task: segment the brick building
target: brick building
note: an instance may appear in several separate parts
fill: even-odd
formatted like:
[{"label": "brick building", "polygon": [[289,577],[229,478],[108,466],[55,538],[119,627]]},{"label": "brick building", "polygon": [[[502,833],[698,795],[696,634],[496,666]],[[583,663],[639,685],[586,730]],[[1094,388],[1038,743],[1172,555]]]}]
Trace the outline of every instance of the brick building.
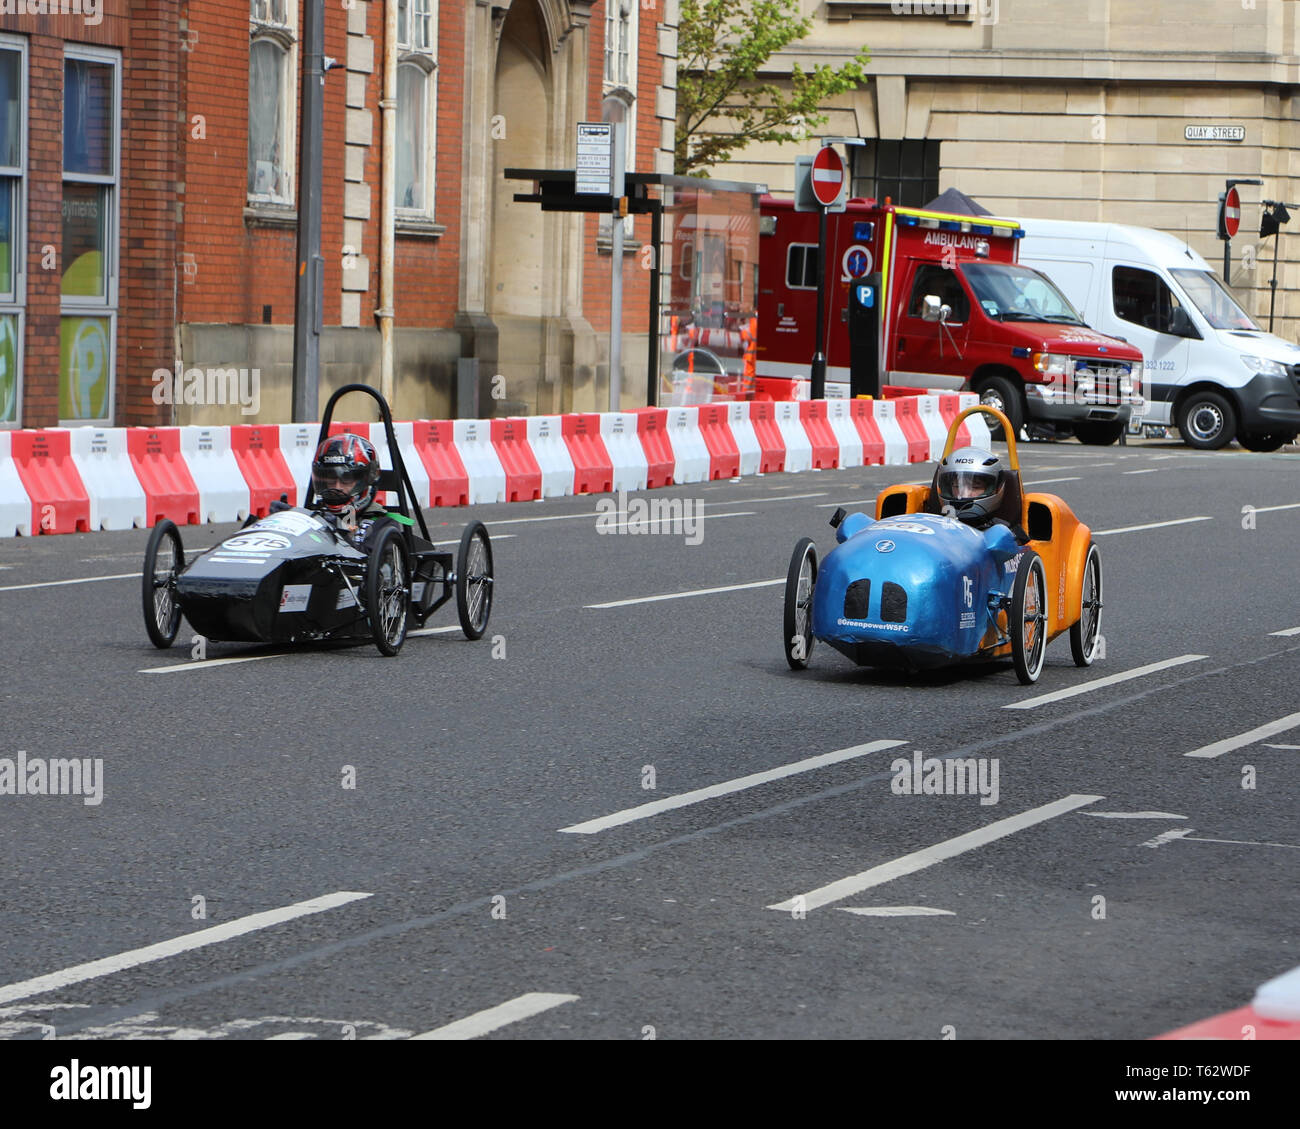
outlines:
[{"label": "brick building", "polygon": [[[4,0],[0,5],[0,311],[0,426],[276,421],[290,418],[293,343],[302,7],[293,0]],[[378,321],[386,190],[393,192],[393,406],[403,418],[453,415],[458,360],[477,358],[483,415],[604,406],[611,256],[596,217],[546,213],[511,198],[530,186],[503,180],[504,167],[573,167],[575,124],[621,110],[628,121],[629,168],[671,171],[676,0],[387,0],[396,32],[385,47],[385,0],[329,0],[324,7],[325,56],[322,256],[324,261],[320,396],[350,379],[379,384],[381,341]],[[643,402],[649,279],[635,251],[650,237],[647,217],[626,224],[623,393],[627,403]],[[221,379],[200,387],[227,402],[169,403],[156,372],[257,372],[256,397],[239,399]],[[385,60],[395,65],[394,158],[387,170],[382,156]]]}]

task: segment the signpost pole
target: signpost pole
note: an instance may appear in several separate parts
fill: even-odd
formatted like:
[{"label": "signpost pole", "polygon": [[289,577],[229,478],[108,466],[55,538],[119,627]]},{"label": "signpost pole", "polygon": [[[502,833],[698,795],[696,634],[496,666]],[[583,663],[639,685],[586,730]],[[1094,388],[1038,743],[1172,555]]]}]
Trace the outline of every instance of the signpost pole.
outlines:
[{"label": "signpost pole", "polygon": [[811,368],[811,400],[825,399],[825,372],[826,368],[825,345],[825,297],[827,270],[826,247],[827,223],[827,208],[824,204],[819,208],[818,229],[818,278],[816,312],[816,346]]},{"label": "signpost pole", "polygon": [[621,393],[622,319],[624,232],[624,223],[619,204],[625,194],[625,149],[626,127],[623,120],[613,122],[612,145],[612,194],[615,206],[611,221],[612,250],[611,285],[611,310],[609,354],[609,411],[620,411]]},{"label": "signpost pole", "polygon": [[318,411],[319,362],[323,291],[323,260],[321,253],[324,50],[324,19],[323,0],[308,0],[304,7],[303,40],[306,51],[303,59],[301,88],[302,124],[299,152],[299,173],[297,253],[292,391],[292,417],[295,422],[315,421]]}]

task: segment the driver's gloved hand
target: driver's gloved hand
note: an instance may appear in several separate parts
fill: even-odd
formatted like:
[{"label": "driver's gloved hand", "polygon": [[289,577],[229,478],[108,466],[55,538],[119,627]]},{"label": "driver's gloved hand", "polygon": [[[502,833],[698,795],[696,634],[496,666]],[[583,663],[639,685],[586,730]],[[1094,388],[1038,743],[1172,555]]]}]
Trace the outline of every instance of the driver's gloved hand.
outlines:
[{"label": "driver's gloved hand", "polygon": [[294,508],[287,502],[287,495],[282,495],[280,499],[271,502],[269,506],[269,512],[272,513],[282,512]]}]

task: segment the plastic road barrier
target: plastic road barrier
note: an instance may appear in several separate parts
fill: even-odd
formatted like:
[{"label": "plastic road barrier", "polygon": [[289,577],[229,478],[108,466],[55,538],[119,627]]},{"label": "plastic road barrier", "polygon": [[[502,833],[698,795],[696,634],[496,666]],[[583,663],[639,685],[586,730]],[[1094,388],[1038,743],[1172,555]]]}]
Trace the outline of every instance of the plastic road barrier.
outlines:
[{"label": "plastic road barrier", "polygon": [[818,469],[830,469],[839,466],[839,448],[834,432],[829,423],[827,412],[827,401],[804,401],[799,403],[799,416],[811,445],[812,466]]},{"label": "plastic road barrier", "polygon": [[710,456],[709,480],[736,478],[740,473],[740,452],[730,428],[728,403],[701,405],[698,410],[698,425]]},{"label": "plastic road barrier", "polygon": [[450,421],[434,421],[422,420],[412,423],[414,449],[424,468],[429,484],[429,505],[433,507],[454,507],[468,504],[469,482],[467,470],[453,440],[453,429]]},{"label": "plastic road barrier", "polygon": [[[422,508],[430,505],[430,484],[428,474],[414,444],[414,424],[408,421],[395,421],[393,427],[400,454],[416,499]],[[370,425],[370,440],[375,447],[383,469],[396,470],[388,447],[386,431],[381,420]],[[396,505],[396,498],[392,492],[385,491],[381,497],[382,505]]]},{"label": "plastic road barrier", "polygon": [[127,430],[128,452],[137,478],[145,492],[147,525],[151,526],[164,517],[180,525],[200,523],[200,497],[198,488],[181,454],[179,429],[174,427],[162,428],[135,427]]},{"label": "plastic road barrier", "polygon": [[674,480],[676,484],[693,483],[708,480],[710,465],[709,449],[699,429],[698,406],[685,407],[672,407],[667,409],[666,427],[674,455]]},{"label": "plastic road barrier", "polygon": [[0,537],[12,537],[16,535],[28,535],[31,531],[32,507],[31,500],[27,494],[11,456],[11,431],[0,431]]},{"label": "plastic road barrier", "polygon": [[947,436],[947,425],[944,421],[941,411],[941,396],[933,394],[927,394],[916,397],[919,417],[929,440],[927,459],[933,461],[941,460]]},{"label": "plastic road barrier", "polygon": [[775,404],[771,401],[752,401],[749,406],[749,413],[752,426],[760,446],[760,463],[759,474],[784,471],[786,455],[785,443],[775,417]]},{"label": "plastic road barrier", "polygon": [[667,433],[667,408],[646,407],[636,410],[638,434],[647,462],[647,488],[655,488],[672,485],[675,465],[675,458],[670,440]]},{"label": "plastic road barrier", "polygon": [[316,448],[319,426],[309,424],[288,424],[279,426],[279,434],[281,453],[289,470],[294,489],[289,495],[290,504],[304,505]]},{"label": "plastic road barrier", "polygon": [[894,410],[896,421],[907,443],[907,463],[926,462],[930,456],[930,439],[919,417],[918,396],[909,395],[888,402]]},{"label": "plastic road barrier", "polygon": [[89,494],[89,522],[91,530],[121,530],[146,525],[146,497],[132,466],[127,448],[126,430],[115,428],[78,427],[69,431],[71,454]]},{"label": "plastic road barrier", "polygon": [[862,440],[864,465],[883,465],[886,460],[886,444],[874,413],[874,401],[867,399],[854,399],[849,401],[851,418],[856,429]]},{"label": "plastic road barrier", "polygon": [[542,498],[573,495],[575,483],[575,470],[573,460],[562,434],[562,416],[529,416],[526,421],[526,431],[531,449],[539,465],[542,477]]},{"label": "plastic road barrier", "polygon": [[454,442],[464,464],[469,478],[469,504],[500,503],[506,499],[506,475],[500,459],[492,445],[488,421],[459,419],[452,422]]},{"label": "plastic road barrier", "polygon": [[839,399],[826,402],[828,424],[832,431],[839,450],[839,466],[845,468],[862,466],[864,461],[864,444],[852,417],[852,401],[845,399]]},{"label": "plastic road barrier", "polygon": [[82,479],[71,457],[69,434],[66,429],[52,429],[47,431],[21,430],[12,432],[11,457],[31,503],[30,527],[32,534],[90,532],[90,500]]},{"label": "plastic road barrier", "polygon": [[232,453],[249,491],[249,512],[259,517],[267,516],[270,504],[283,496],[292,504],[296,495],[296,487],[280,447],[279,427],[275,425],[231,425],[230,430],[230,444]]},{"label": "plastic road barrier", "polygon": [[739,474],[743,476],[756,474],[759,470],[762,458],[762,451],[750,415],[750,402],[736,401],[727,404],[729,427],[737,446],[739,459]]},{"label": "plastic road barrier", "polygon": [[637,416],[631,412],[609,412],[600,414],[599,429],[613,468],[612,490],[641,490],[647,488],[648,474],[648,460],[639,438]]},{"label": "plastic road barrier", "polygon": [[574,494],[605,493],[612,490],[613,466],[600,435],[599,426],[599,415],[595,413],[567,414],[562,417],[561,430],[574,465]]},{"label": "plastic road barrier", "polygon": [[200,500],[200,521],[229,522],[242,520],[250,513],[250,491],[232,451],[230,427],[183,426],[179,428],[181,453],[199,490]]},{"label": "plastic road barrier", "polygon": [[813,464],[813,450],[811,441],[800,419],[800,402],[778,402],[773,405],[775,420],[785,447],[785,461],[784,470],[788,473],[801,472],[811,469]]},{"label": "plastic road barrier", "polygon": [[489,421],[491,441],[506,475],[506,501],[524,501],[537,500],[542,497],[542,471],[529,444],[526,420],[520,416]]},{"label": "plastic road barrier", "polygon": [[884,442],[886,465],[906,465],[909,460],[909,448],[908,439],[901,428],[896,417],[894,401],[874,400],[872,404],[874,420]]}]

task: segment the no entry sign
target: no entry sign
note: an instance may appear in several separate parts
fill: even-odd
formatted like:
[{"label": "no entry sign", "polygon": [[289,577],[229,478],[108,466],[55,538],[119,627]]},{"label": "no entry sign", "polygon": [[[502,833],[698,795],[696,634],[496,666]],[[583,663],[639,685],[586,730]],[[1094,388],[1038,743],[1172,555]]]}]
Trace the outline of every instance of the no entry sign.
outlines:
[{"label": "no entry sign", "polygon": [[1239,229],[1241,213],[1240,199],[1236,187],[1234,187],[1227,190],[1224,205],[1223,225],[1229,238],[1234,237]]},{"label": "no entry sign", "polygon": [[818,203],[825,207],[829,207],[834,204],[842,192],[845,181],[845,170],[843,162],[836,149],[831,146],[825,146],[818,151],[813,160],[811,175],[811,189]]}]

